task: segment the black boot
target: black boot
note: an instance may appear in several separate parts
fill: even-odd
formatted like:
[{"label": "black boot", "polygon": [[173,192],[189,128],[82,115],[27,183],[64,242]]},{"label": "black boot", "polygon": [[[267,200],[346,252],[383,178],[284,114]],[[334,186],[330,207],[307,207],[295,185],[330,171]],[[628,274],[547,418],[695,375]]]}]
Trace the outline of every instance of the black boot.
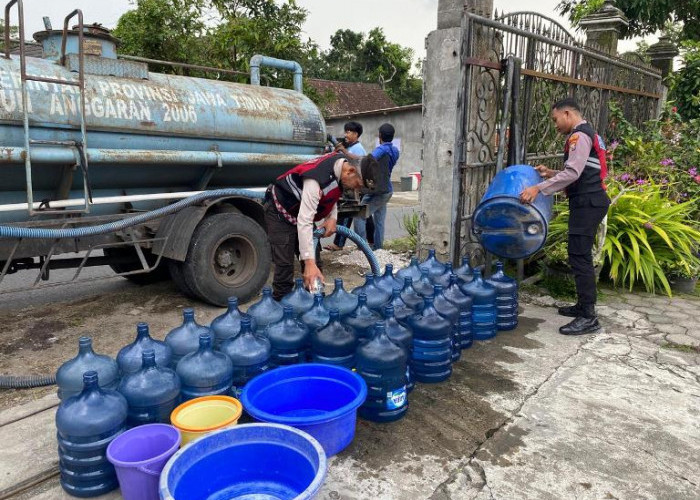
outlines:
[{"label": "black boot", "polygon": [[579,316],[569,323],[563,326],[559,330],[562,335],[579,335],[597,332],[601,327],[596,316],[588,317]]},{"label": "black boot", "polygon": [[558,307],[558,314],[567,317],[571,317],[575,318],[581,316],[582,310],[580,305],[577,303],[570,306]]}]

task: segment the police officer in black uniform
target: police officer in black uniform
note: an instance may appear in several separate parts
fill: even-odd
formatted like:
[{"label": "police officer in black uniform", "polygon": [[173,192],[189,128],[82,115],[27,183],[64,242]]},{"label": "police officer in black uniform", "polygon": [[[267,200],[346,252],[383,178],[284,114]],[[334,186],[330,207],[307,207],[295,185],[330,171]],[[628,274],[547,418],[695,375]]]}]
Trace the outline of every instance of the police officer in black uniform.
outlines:
[{"label": "police officer in black uniform", "polygon": [[559,308],[560,315],[576,318],[559,329],[561,334],[568,335],[577,335],[596,332],[601,328],[595,312],[596,294],[596,279],[592,256],[592,250],[598,227],[607,214],[610,201],[603,182],[607,174],[605,159],[605,147],[601,138],[582,117],[580,107],[574,99],[566,98],[553,105],[551,116],[559,133],[567,136],[564,151],[564,168],[560,171],[552,170],[540,164],[535,168],[548,180],[524,190],[520,196],[522,202],[531,204],[539,193],[547,195],[564,189],[569,200],[568,253],[569,264],[574,274],[578,301],[575,305]]}]

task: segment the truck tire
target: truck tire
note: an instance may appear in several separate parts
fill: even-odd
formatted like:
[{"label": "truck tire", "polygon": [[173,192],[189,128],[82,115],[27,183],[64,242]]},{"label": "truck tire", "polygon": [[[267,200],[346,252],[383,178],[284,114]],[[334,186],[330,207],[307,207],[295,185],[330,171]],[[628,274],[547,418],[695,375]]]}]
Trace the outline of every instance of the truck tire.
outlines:
[{"label": "truck tire", "polygon": [[183,262],[176,261],[168,258],[168,269],[172,280],[180,292],[190,298],[197,298],[197,296],[193,290],[188,285],[183,274]]},{"label": "truck tire", "polygon": [[210,215],[200,222],[191,239],[186,259],[182,265],[182,273],[189,288],[202,300],[218,306],[225,306],[229,297],[234,296],[244,302],[257,295],[269,276],[271,265],[271,253],[266,233],[262,227],[249,217],[231,213]]},{"label": "truck tire", "polygon": [[[143,267],[133,246],[128,248],[105,248],[103,251],[105,256],[126,259],[130,262],[123,262],[109,265],[112,270],[119,274],[142,269]],[[139,273],[122,276],[126,279],[136,284],[142,285],[146,285],[163,281],[170,279],[170,275],[163,259],[162,258],[157,267],[149,273]],[[158,257],[149,250],[143,249],[144,255],[149,266],[153,266],[158,261]]]}]

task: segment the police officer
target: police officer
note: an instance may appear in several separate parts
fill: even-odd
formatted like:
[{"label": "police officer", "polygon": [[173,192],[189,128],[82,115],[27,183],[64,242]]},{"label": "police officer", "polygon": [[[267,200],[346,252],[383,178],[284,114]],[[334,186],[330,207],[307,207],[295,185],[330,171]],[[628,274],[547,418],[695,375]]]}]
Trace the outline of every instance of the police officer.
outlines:
[{"label": "police officer", "polygon": [[343,153],[334,152],[296,166],[280,176],[267,188],[265,200],[265,222],[273,260],[275,267],[273,281],[273,297],[278,300],[291,291],[293,286],[295,256],[298,252],[302,264],[304,283],[309,290],[319,278],[323,282],[324,278],[316,259],[318,255],[313,242],[313,232],[317,221],[325,230],[324,237],[335,234],[337,224],[337,204],[343,189],[358,190],[362,188],[371,192],[379,175],[379,165],[373,157],[365,156],[353,165]]},{"label": "police officer", "polygon": [[598,227],[606,215],[610,202],[603,182],[607,174],[604,142],[583,118],[578,103],[572,98],[566,98],[553,105],[551,116],[559,133],[567,136],[564,151],[564,168],[560,171],[552,170],[540,164],[535,168],[547,180],[524,190],[519,197],[523,203],[532,203],[539,193],[549,195],[564,189],[569,200],[568,253],[569,264],[574,274],[578,301],[575,305],[559,308],[559,315],[576,318],[560,328],[560,333],[567,335],[577,335],[596,332],[601,328],[595,313],[596,294],[596,279],[592,256],[592,250]]}]

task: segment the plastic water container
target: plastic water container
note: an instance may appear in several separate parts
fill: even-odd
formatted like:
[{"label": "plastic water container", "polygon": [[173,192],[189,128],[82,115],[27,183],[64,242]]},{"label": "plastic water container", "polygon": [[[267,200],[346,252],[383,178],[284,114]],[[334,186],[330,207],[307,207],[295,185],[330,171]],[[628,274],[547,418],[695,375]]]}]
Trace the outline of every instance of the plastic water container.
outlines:
[{"label": "plastic water container", "polygon": [[128,404],[127,426],[132,427],[152,423],[168,423],[171,413],[179,403],[181,386],[179,376],[171,369],[157,365],[154,350],[148,349],[142,352],[142,368],[134,373],[125,375],[121,380],[118,390],[124,397]]},{"label": "plastic water container", "polygon": [[252,333],[250,320],[244,316],[241,321],[241,332],[238,336],[223,343],[220,350],[231,359],[233,366],[233,384],[231,390],[231,394],[238,398],[242,389],[249,380],[269,369],[271,352],[271,344],[267,338],[258,336]]},{"label": "plastic water container", "polygon": [[356,309],[358,301],[358,296],[348,292],[344,288],[342,278],[335,278],[335,287],[332,293],[324,298],[324,306],[329,310],[334,308],[338,309],[341,318],[346,316]]},{"label": "plastic water container", "polygon": [[118,488],[118,481],[113,465],[107,460],[106,451],[111,441],[126,430],[127,420],[127,403],[123,396],[116,391],[101,388],[98,383],[98,373],[91,369],[83,374],[84,388],[80,394],[66,398],[60,404],[56,413],[56,420],[60,476],[60,483],[64,490],[71,495],[79,497],[94,497]]},{"label": "plastic water container", "polygon": [[461,266],[454,270],[454,274],[456,274],[462,283],[466,283],[470,282],[473,278],[473,269],[470,265],[470,259],[468,255],[462,256],[462,261]]},{"label": "plastic water container", "polygon": [[381,316],[372,310],[367,305],[367,295],[361,292],[358,297],[358,306],[350,315],[344,318],[343,322],[352,328],[358,340],[362,342],[370,338],[372,333],[374,324],[381,319]]},{"label": "plastic water container", "polygon": [[136,372],[141,369],[143,361],[142,353],[149,349],[154,351],[156,364],[162,367],[171,368],[173,355],[172,350],[166,343],[152,338],[149,333],[149,329],[148,324],[144,322],[137,323],[137,333],[136,340],[132,343],[122,348],[119,352],[116,360],[122,375]]},{"label": "plastic water container", "polygon": [[401,296],[401,290],[398,288],[394,288],[390,299],[385,306],[385,311],[388,306],[392,306],[392,315],[399,323],[405,324],[407,320],[415,311],[405,303]]},{"label": "plastic water container", "polygon": [[190,353],[197,351],[199,347],[199,336],[202,334],[210,334],[211,330],[207,327],[199,324],[195,321],[195,316],[193,308],[185,308],[183,311],[183,323],[169,332],[165,338],[165,343],[173,350],[173,357],[172,366],[175,368],[182,357]]},{"label": "plastic water container", "polygon": [[406,277],[410,277],[414,280],[419,280],[421,273],[418,258],[414,256],[412,256],[409,264],[407,267],[400,270],[395,274],[398,279],[403,281]]},{"label": "plastic water container", "polygon": [[462,291],[459,285],[459,278],[453,273],[450,277],[450,281],[447,287],[443,288],[443,293],[444,297],[456,306],[460,312],[467,312],[471,318],[472,306],[472,299]]},{"label": "plastic water container", "polygon": [[[400,322],[395,316],[395,309],[391,304],[384,307],[384,327],[388,337],[393,341],[405,349],[407,354],[407,359],[410,359],[411,352],[413,347],[413,334],[411,328]],[[407,364],[406,372],[407,384],[407,390],[409,393],[415,388],[415,383],[410,372],[410,365]]]},{"label": "plastic water container", "polygon": [[389,263],[385,267],[385,273],[374,280],[377,286],[385,291],[390,294],[395,287],[401,288],[403,284],[402,280],[394,276],[393,269],[393,265]]},{"label": "plastic water container", "polygon": [[410,361],[412,373],[416,382],[433,383],[441,382],[450,378],[452,371],[452,326],[449,321],[437,312],[433,305],[433,297],[425,297],[423,310],[409,318],[409,325],[413,331],[413,348]]},{"label": "plastic water container", "polygon": [[283,312],[283,306],[272,298],[272,290],[269,286],[262,289],[262,297],[260,301],[250,306],[247,312],[255,321],[256,326],[256,330],[264,330],[267,325],[278,321],[282,318]]},{"label": "plastic water container", "polygon": [[91,370],[97,372],[100,382],[100,386],[105,389],[115,390],[119,382],[119,369],[116,361],[109,356],[97,354],[93,351],[91,337],[79,337],[79,350],[77,356],[61,365],[57,371],[56,378],[58,389],[58,397],[62,400],[81,393],[84,387],[84,373]]},{"label": "plastic water container", "polygon": [[367,272],[365,276],[366,280],[363,285],[352,290],[352,294],[357,295],[364,293],[367,297],[367,306],[373,310],[380,311],[383,306],[390,299],[390,293],[376,285],[374,274]]},{"label": "plastic water container", "polygon": [[429,277],[435,277],[441,275],[445,273],[445,268],[444,264],[439,261],[436,256],[436,253],[434,249],[428,249],[428,255],[424,261],[420,263],[420,268],[426,268],[428,271]]},{"label": "plastic water container", "polygon": [[255,423],[242,425],[214,432],[177,452],[164,468],[160,480],[160,498],[166,500],[216,500],[220,499],[261,500],[285,499],[310,500],[316,496],[323,484],[327,468],[326,454],[318,441],[306,433],[285,425]]},{"label": "plastic water container", "polygon": [[404,277],[404,286],[401,292],[401,298],[407,306],[408,306],[415,312],[420,310],[423,306],[423,298],[413,287],[413,278],[409,277]]},{"label": "plastic water container", "polygon": [[[215,349],[219,349],[222,343],[230,338],[237,336],[240,332],[240,327],[241,319],[245,313],[241,312],[239,308],[239,303],[237,297],[229,297],[227,311],[223,314],[215,318],[211,323],[210,328],[214,336],[213,343]],[[255,331],[256,327],[255,320],[251,318],[251,328]]]},{"label": "plastic water container", "polygon": [[452,339],[452,362],[455,362],[459,360],[461,356],[461,343],[458,337],[457,324],[460,312],[458,308],[443,295],[443,290],[442,285],[434,285],[434,300],[433,304],[436,310],[444,317],[449,320],[452,327],[451,335]]},{"label": "plastic water container", "polygon": [[294,311],[291,305],[285,305],[284,308],[283,318],[279,321],[268,326],[264,332],[271,345],[270,368],[280,366],[306,362],[310,341],[310,333],[308,327],[295,317]]},{"label": "plastic water container", "polygon": [[180,432],[183,446],[195,441],[212,432],[237,425],[239,419],[242,413],[242,404],[234,397],[217,395],[219,396],[208,396],[197,398],[184,402],[175,409],[171,415],[171,422]]},{"label": "plastic water container", "polygon": [[330,319],[327,325],[311,334],[311,342],[312,362],[336,365],[345,367],[351,370],[355,365],[355,353],[358,343],[358,337],[351,327],[341,324],[339,317],[339,313],[337,309],[331,309],[330,314]]},{"label": "plastic water container", "polygon": [[178,363],[176,372],[181,381],[181,392],[183,401],[205,396],[229,394],[233,381],[233,365],[230,358],[226,354],[213,350],[211,334],[201,334],[199,341],[199,349],[193,353],[187,355]]},{"label": "plastic water container", "polygon": [[308,433],[319,441],[328,456],[332,456],[340,452],[352,442],[355,434],[357,409],[365,400],[367,393],[367,386],[363,379],[352,371],[340,366],[313,363],[284,367],[265,373],[250,382],[242,394],[241,401],[250,415],[257,420],[266,422],[286,424]]},{"label": "plastic water container", "polygon": [[433,285],[429,278],[429,272],[428,268],[421,267],[421,276],[419,280],[413,280],[413,288],[421,297],[430,296],[433,294]]},{"label": "plastic water container", "polygon": [[453,273],[452,262],[444,263],[445,271],[443,274],[431,277],[432,284],[438,284],[446,288],[449,284],[450,276]]},{"label": "plastic water container", "polygon": [[515,329],[518,324],[518,285],[516,280],[504,274],[504,264],[500,261],[496,263],[496,272],[487,279],[485,281],[495,287],[497,292],[496,300],[497,316],[496,322],[497,330],[505,331]]},{"label": "plastic water container", "polygon": [[313,305],[313,295],[304,288],[303,278],[295,278],[295,285],[293,290],[281,299],[282,306],[288,305],[292,307],[296,316],[300,316],[309,310]]},{"label": "plastic water container", "polygon": [[458,321],[458,337],[460,340],[460,345],[462,350],[472,347],[473,343],[473,335],[472,326],[471,315],[465,312],[462,312]]},{"label": "plastic water container", "polygon": [[520,203],[519,195],[524,189],[540,183],[542,179],[537,171],[530,165],[514,165],[498,172],[489,186],[473,214],[472,220],[473,230],[486,250],[502,258],[519,259],[532,255],[543,247],[548,233],[548,223],[552,213],[552,197],[539,194],[531,205]]},{"label": "plastic water container", "polygon": [[316,293],[314,296],[314,303],[311,309],[310,309],[301,316],[301,320],[308,328],[312,332],[328,324],[329,318],[330,318],[329,311],[324,304],[324,296],[320,293]]},{"label": "plastic water container", "polygon": [[485,282],[482,278],[480,270],[474,269],[474,279],[461,287],[462,291],[469,295],[472,299],[472,324],[473,336],[475,340],[483,340],[491,338],[496,335],[496,288]]},{"label": "plastic water container", "polygon": [[114,466],[118,479],[123,500],[159,500],[159,480],[161,472],[166,463],[176,452],[180,445],[181,439],[179,431],[171,425],[161,424],[148,424],[126,431],[113,440],[107,448],[107,458]]},{"label": "plastic water container", "polygon": [[378,422],[388,422],[397,420],[403,417],[408,410],[407,383],[406,375],[408,362],[408,354],[406,350],[388,337],[385,330],[383,322],[377,322],[375,326],[375,336],[368,342],[357,349],[357,372],[365,381],[367,385],[367,398],[358,411],[360,416],[367,420]]}]

